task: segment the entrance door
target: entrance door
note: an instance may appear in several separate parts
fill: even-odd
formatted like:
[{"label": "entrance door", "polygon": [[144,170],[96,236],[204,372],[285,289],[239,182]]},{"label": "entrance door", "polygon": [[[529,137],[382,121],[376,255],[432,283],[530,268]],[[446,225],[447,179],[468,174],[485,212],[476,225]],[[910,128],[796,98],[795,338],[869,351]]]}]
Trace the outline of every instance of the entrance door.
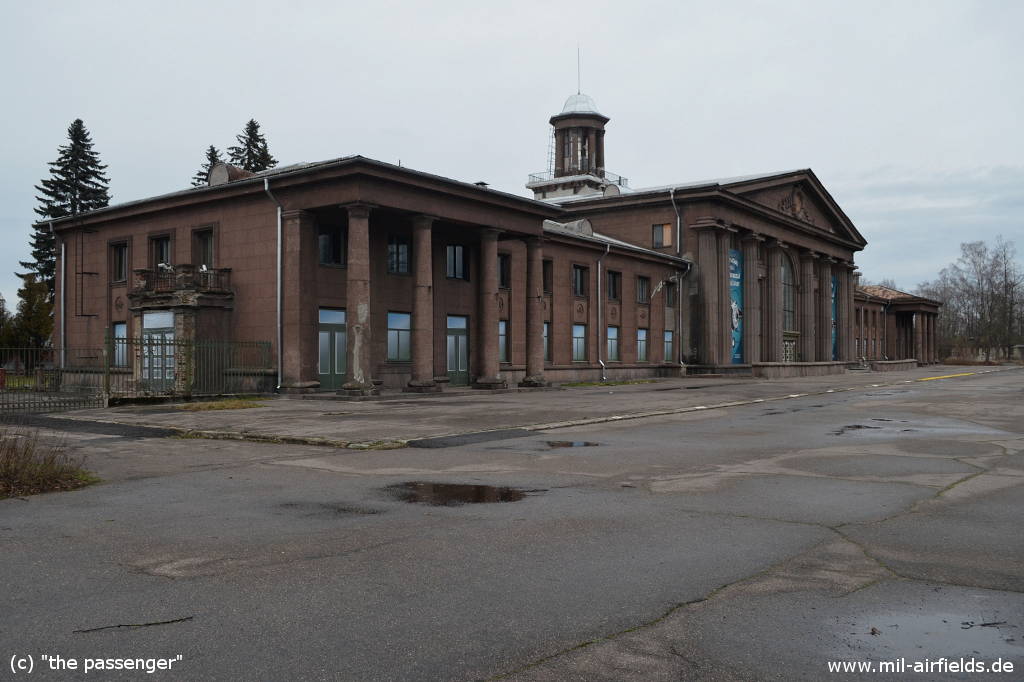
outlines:
[{"label": "entrance door", "polygon": [[175,370],[174,313],[169,311],[145,312],[143,319],[141,358],[142,383],[147,391],[159,393],[171,392],[174,387]]},{"label": "entrance door", "polygon": [[346,369],[347,340],[346,321],[346,314],[344,310],[320,308],[319,313],[318,352],[318,369],[321,389],[339,389],[343,386]]},{"label": "entrance door", "polygon": [[462,316],[447,316],[447,372],[451,385],[469,385],[469,378],[468,317]]}]

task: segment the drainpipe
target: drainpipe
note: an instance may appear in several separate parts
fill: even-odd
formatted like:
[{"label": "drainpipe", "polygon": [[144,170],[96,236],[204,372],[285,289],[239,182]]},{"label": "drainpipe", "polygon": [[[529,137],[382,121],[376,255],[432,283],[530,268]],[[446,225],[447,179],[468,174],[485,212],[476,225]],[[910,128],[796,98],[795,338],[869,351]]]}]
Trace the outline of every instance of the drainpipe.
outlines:
[{"label": "drainpipe", "polygon": [[[60,303],[60,328],[59,332],[60,352],[60,366],[63,370],[65,366],[66,350],[66,309],[67,305],[66,298],[66,246],[63,238],[60,245],[61,251],[61,280]],[[49,224],[51,235],[56,238],[53,223],[51,220]]]},{"label": "drainpipe", "polygon": [[283,283],[282,262],[282,206],[271,192],[269,185],[269,178],[264,178],[264,191],[276,206],[276,325],[277,373],[276,390],[280,393],[282,381],[283,349],[283,319],[282,306],[283,300],[282,289]]},{"label": "drainpipe", "polygon": [[[685,373],[684,351],[682,347],[683,333],[683,312],[682,280],[690,273],[690,267],[688,263],[685,272],[678,271],[677,292],[677,307],[676,314],[677,318],[676,331],[676,352],[679,366]],[[682,224],[680,212],[674,198],[675,186],[670,191],[670,200],[676,216],[676,256],[682,258]]]},{"label": "drainpipe", "polygon": [[597,313],[598,327],[597,331],[598,341],[598,361],[601,367],[601,381],[607,381],[606,366],[602,358],[602,354],[601,331],[603,327],[602,305],[603,293],[601,286],[602,280],[601,274],[602,270],[602,262],[605,256],[607,256],[610,250],[610,243],[606,243],[606,251],[597,259]]}]

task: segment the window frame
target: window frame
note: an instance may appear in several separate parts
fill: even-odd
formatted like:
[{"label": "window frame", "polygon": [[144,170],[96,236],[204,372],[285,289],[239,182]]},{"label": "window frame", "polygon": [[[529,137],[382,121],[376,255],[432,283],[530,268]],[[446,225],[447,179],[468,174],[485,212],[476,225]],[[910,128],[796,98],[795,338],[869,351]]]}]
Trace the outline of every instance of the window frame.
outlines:
[{"label": "window frame", "polygon": [[663,360],[666,362],[674,362],[675,358],[674,345],[675,345],[674,330],[664,330],[663,337]]},{"label": "window frame", "polygon": [[798,333],[797,308],[797,301],[795,271],[792,261],[787,254],[783,253],[781,265],[780,280],[782,292],[782,325],[784,333]]},{"label": "window frame", "polygon": [[512,254],[505,252],[498,252],[498,285],[500,289],[511,290],[512,266]]},{"label": "window frame", "polygon": [[[173,244],[173,234],[169,232],[162,232],[148,235],[150,269],[157,270],[161,261],[169,266],[173,266],[173,255],[174,251]],[[158,260],[157,245],[164,242],[167,244],[167,261],[162,261]]]},{"label": "window frame", "polygon": [[672,238],[671,223],[662,223],[660,224],[652,224],[652,249],[672,247]]},{"label": "window frame", "polygon": [[542,259],[542,289],[544,295],[553,295],[554,263],[552,259]]},{"label": "window frame", "polygon": [[606,359],[610,362],[621,362],[621,328],[617,325],[608,325],[606,329]]},{"label": "window frame", "polygon": [[[572,362],[588,362],[587,343],[587,324],[572,324]],[[581,334],[576,334],[579,330]],[[577,353],[578,348],[581,352]]]},{"label": "window frame", "polygon": [[542,338],[544,349],[544,362],[551,362],[550,323],[549,321],[543,321],[543,334]]},{"label": "window frame", "polygon": [[579,298],[586,298],[589,290],[589,267],[579,264],[573,264],[572,269],[571,289],[574,297]]},{"label": "window frame", "polygon": [[498,324],[498,356],[499,362],[507,364],[511,362],[510,357],[509,329],[508,320],[503,319],[499,319]]},{"label": "window frame", "polygon": [[445,274],[447,279],[452,280],[456,280],[469,281],[469,263],[467,257],[468,251],[464,244],[446,244],[445,249],[446,264],[445,265]]},{"label": "window frame", "polygon": [[209,252],[210,257],[207,266],[210,270],[214,269],[217,254],[215,225],[206,225],[193,228],[191,234],[192,263],[198,270],[201,266],[200,250],[200,240],[204,237],[208,235],[209,239]]},{"label": "window frame", "polygon": [[[387,341],[386,358],[387,362],[411,362],[412,356],[411,313],[400,311],[387,311]],[[408,320],[408,326],[404,327],[393,326],[393,316],[405,316]],[[403,357],[402,348],[402,341],[404,337],[406,341],[407,357]],[[395,353],[392,353],[392,336],[394,332],[394,343]]]},{"label": "window frame", "polygon": [[639,304],[650,304],[651,293],[651,278],[646,276],[638,275],[636,278],[636,302]]},{"label": "window frame", "polygon": [[666,281],[664,285],[665,297],[665,303],[666,307],[674,308],[678,307],[678,296],[679,288],[677,283],[672,281]]},{"label": "window frame", "polygon": [[[110,264],[110,284],[115,285],[126,284],[128,280],[130,271],[130,239],[120,239],[109,242]],[[118,277],[118,254],[123,253],[123,258],[120,264],[123,266],[123,276]]]},{"label": "window frame", "polygon": [[[317,242],[318,264],[321,266],[343,268],[347,266],[347,256],[348,234],[347,224],[329,223],[317,223]],[[337,260],[325,260],[323,239],[325,236],[332,240],[331,258],[337,250]],[[332,243],[336,241],[336,246]]]},{"label": "window frame", "polygon": [[622,298],[622,272],[610,270],[606,272],[607,278],[606,294],[609,301],[621,302]]},{"label": "window frame", "polygon": [[[411,269],[412,247],[410,238],[406,235],[397,233],[389,233],[387,243],[387,274],[407,275],[411,273]],[[404,251],[404,260],[402,257],[402,251]]]},{"label": "window frame", "polygon": [[645,363],[650,361],[649,346],[650,336],[648,328],[637,328],[636,333],[636,361]]}]

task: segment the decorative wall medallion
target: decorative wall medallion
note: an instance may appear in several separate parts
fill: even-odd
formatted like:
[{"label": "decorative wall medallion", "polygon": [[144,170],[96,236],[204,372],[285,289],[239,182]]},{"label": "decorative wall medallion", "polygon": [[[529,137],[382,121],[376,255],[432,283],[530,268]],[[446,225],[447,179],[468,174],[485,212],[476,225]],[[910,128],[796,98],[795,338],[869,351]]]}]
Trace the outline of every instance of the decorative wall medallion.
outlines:
[{"label": "decorative wall medallion", "polygon": [[499,296],[497,302],[497,306],[499,311],[503,311],[505,306],[503,298]]},{"label": "decorative wall medallion", "polygon": [[780,201],[778,206],[779,210],[799,220],[809,223],[814,224],[814,220],[807,210],[807,201],[804,196],[802,189],[798,187],[794,187],[789,194],[783,197]]},{"label": "decorative wall medallion", "polygon": [[615,307],[611,307],[610,306],[609,311],[610,318],[614,319],[617,318],[618,314],[618,309]]},{"label": "decorative wall medallion", "polygon": [[123,311],[124,306],[124,302],[120,296],[115,298],[114,305],[115,309],[119,312]]},{"label": "decorative wall medallion", "polygon": [[577,314],[583,315],[584,311],[584,307],[582,303],[578,303],[576,309]]},{"label": "decorative wall medallion", "polygon": [[646,319],[647,315],[647,311],[642,309],[638,311],[638,316],[640,320],[642,320]]}]

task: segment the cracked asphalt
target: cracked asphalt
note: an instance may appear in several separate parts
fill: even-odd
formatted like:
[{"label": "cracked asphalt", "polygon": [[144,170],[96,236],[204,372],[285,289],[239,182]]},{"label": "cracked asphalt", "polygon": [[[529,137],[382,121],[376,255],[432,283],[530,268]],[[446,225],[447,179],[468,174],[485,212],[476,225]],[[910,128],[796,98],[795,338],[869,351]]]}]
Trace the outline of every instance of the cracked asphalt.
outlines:
[{"label": "cracked asphalt", "polygon": [[[161,437],[144,429],[125,433],[56,421],[39,426],[87,457],[105,483],[79,491],[0,501],[0,546],[4,579],[0,599],[0,657],[5,667],[11,655],[184,657],[167,679],[522,680],[743,680],[828,678],[827,661],[962,658],[1012,660],[1017,670],[995,679],[1021,679],[1024,657],[1024,371],[1012,370],[596,424],[434,443],[428,448],[364,451],[309,446]],[[404,503],[383,489],[406,480],[511,486],[537,491],[511,503],[434,506]],[[440,421],[428,434],[448,434],[441,401],[417,407],[416,422]],[[729,400],[765,394],[765,384],[728,383]],[[530,394],[536,412],[570,399],[573,393]],[[664,388],[654,385],[627,390],[609,400],[630,403]],[[36,670],[35,677],[66,680],[75,674]],[[551,447],[548,441],[591,442],[590,447]],[[515,420],[503,415],[499,426],[515,430]],[[919,679],[965,679],[933,673]]]}]

